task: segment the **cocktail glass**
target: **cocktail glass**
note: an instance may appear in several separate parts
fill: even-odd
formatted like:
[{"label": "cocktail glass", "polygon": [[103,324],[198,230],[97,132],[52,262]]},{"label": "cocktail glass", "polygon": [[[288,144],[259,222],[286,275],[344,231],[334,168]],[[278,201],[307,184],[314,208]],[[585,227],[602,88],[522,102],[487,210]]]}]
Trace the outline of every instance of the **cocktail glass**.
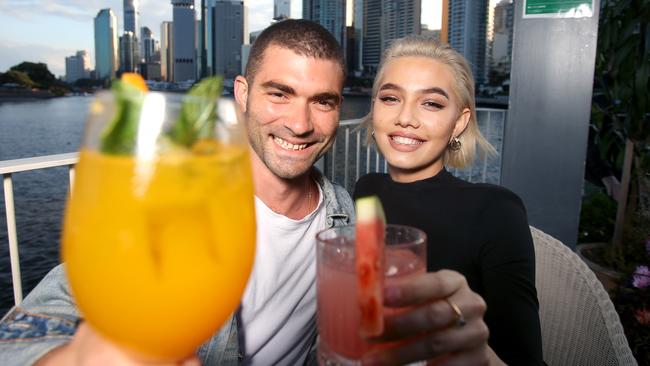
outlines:
[{"label": "cocktail glass", "polygon": [[[355,226],[344,226],[327,229],[317,234],[317,286],[318,308],[318,359],[319,365],[361,365],[360,360],[365,353],[376,347],[389,347],[395,344],[371,344],[363,340],[359,333],[361,316],[356,293],[357,283],[355,269]],[[386,225],[385,246],[385,284],[389,285],[426,272],[426,234],[422,231],[412,227],[396,225]],[[405,309],[383,307],[384,316],[397,315]]]},{"label": "cocktail glass", "polygon": [[[101,92],[91,104],[71,195],[66,207],[62,244],[62,254],[73,295],[83,318],[95,330],[141,360],[174,361],[188,357],[221,326],[238,305],[253,263],[255,242],[255,221],[252,179],[244,128],[238,123],[232,100],[147,92],[139,95],[135,109],[128,96],[120,98],[109,92]],[[121,135],[111,137],[112,129],[126,117],[131,126],[122,127]],[[202,119],[202,131],[191,134],[195,116]],[[178,133],[181,119],[187,128]]]}]

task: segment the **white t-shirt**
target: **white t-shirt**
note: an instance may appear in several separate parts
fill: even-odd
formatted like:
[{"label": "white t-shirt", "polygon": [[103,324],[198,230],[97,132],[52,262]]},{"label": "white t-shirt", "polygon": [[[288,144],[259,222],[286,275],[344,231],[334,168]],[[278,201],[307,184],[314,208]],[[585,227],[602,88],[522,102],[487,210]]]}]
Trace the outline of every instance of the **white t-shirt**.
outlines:
[{"label": "white t-shirt", "polygon": [[316,291],[315,234],[326,227],[326,213],[323,201],[323,195],[319,188],[319,202],[316,209],[301,220],[294,220],[274,212],[256,197],[255,202],[257,222],[257,243],[255,263],[243,297],[238,324],[240,350],[244,356],[244,365],[299,365],[304,363],[306,354],[316,334]]}]

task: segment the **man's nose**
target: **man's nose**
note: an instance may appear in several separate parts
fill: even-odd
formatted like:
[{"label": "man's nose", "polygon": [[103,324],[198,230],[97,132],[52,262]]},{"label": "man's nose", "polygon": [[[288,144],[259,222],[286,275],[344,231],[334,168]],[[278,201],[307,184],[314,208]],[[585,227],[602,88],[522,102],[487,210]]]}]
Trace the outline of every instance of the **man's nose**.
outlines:
[{"label": "man's nose", "polygon": [[305,136],[313,132],[313,127],[310,108],[306,103],[305,105],[298,105],[293,108],[290,115],[284,125],[296,136]]}]

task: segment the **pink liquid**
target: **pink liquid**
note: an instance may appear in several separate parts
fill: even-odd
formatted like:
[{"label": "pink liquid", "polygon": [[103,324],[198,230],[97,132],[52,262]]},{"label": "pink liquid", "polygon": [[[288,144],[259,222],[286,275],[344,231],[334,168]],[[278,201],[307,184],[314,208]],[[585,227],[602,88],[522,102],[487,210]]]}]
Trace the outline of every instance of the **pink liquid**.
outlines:
[{"label": "pink liquid", "polygon": [[[351,361],[360,359],[363,354],[373,347],[381,347],[377,345],[370,345],[359,336],[360,314],[356,299],[356,277],[354,271],[354,260],[353,253],[343,253],[336,255],[324,255],[318,266],[318,306],[319,350],[321,356],[341,362],[336,355],[342,356]],[[386,285],[390,285],[395,282],[425,272],[425,260],[409,250],[386,248]],[[400,313],[400,309],[390,308],[383,308],[384,315],[392,315]]]}]

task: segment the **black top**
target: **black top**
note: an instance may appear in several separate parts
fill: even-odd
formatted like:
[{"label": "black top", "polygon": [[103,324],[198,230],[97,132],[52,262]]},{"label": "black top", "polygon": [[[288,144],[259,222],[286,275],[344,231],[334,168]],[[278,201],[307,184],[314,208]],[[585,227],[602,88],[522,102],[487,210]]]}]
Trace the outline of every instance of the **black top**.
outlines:
[{"label": "black top", "polygon": [[447,268],[457,271],[465,276],[471,289],[481,295],[487,303],[485,321],[490,331],[489,344],[498,356],[509,365],[533,365],[542,364],[541,334],[538,311],[539,306],[535,286],[535,254],[524,205],[518,196],[505,188],[488,184],[474,184],[458,179],[444,169],[434,177],[410,183],[400,183],[393,181],[388,174],[369,174],[360,178],[355,187],[354,198],[377,194],[382,202],[388,223],[414,226],[425,231],[428,237],[427,264],[429,272]]}]

